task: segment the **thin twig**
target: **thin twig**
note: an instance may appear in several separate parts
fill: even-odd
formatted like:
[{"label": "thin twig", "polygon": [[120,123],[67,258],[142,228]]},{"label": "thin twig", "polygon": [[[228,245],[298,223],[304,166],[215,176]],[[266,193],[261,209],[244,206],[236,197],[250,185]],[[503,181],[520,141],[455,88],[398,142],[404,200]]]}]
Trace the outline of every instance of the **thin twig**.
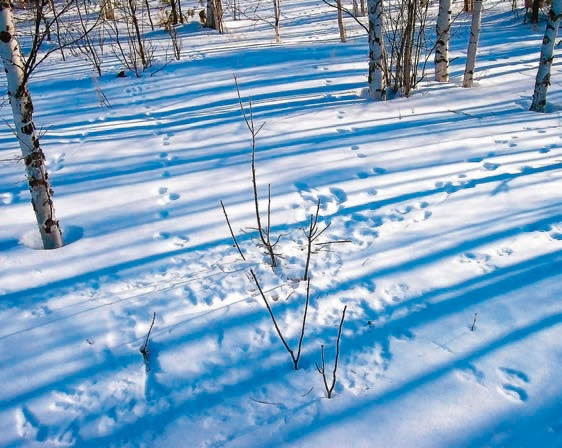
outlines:
[{"label": "thin twig", "polygon": [[474,317],[473,322],[470,329],[472,331],[474,331],[477,318],[477,313],[475,313]]},{"label": "thin twig", "polygon": [[[257,226],[258,233],[263,244],[267,251],[271,261],[272,269],[277,265],[276,261],[273,244],[271,244],[270,234],[271,222],[270,224],[271,204],[271,189],[269,186],[268,203],[267,226],[265,230],[262,224],[259,204],[255,162],[256,142],[256,137],[266,123],[262,123],[256,130],[253,115],[252,101],[248,99],[248,113],[246,113],[242,99],[236,75],[234,75],[234,78],[239,105],[242,112],[245,123],[251,135],[251,168],[254,203]],[[277,242],[280,241],[278,237]]]},{"label": "thin twig", "polygon": [[297,354],[295,355],[294,351],[290,348],[278,324],[271,307],[253,270],[251,268],[250,270],[251,275],[265,304],[273,323],[275,329],[285,348],[289,354],[293,363],[294,370],[298,370],[298,365],[302,350],[302,344],[304,337],[309,304],[310,290],[310,282],[308,280],[302,324],[298,342]]},{"label": "thin twig", "polygon": [[369,31],[368,27],[361,22],[355,15],[355,14],[344,7],[340,7],[336,4],[331,3],[326,0],[321,0],[327,5],[336,9],[338,9],[345,13],[351,17],[367,32],[369,32]]},{"label": "thin twig", "polygon": [[[302,344],[304,338],[306,321],[308,308],[309,304],[310,286],[310,278],[309,280],[308,278],[304,312],[302,324],[300,337],[299,338],[297,354],[296,359],[297,364],[298,364],[298,360],[300,359]],[[295,367],[299,367],[297,365]]]},{"label": "thin twig", "polygon": [[341,336],[347,305],[343,309],[341,320],[339,325],[337,338],[336,343],[336,348],[334,366],[332,372],[331,384],[329,387],[326,372],[324,349],[324,345],[321,345],[321,367],[316,362],[316,368],[318,372],[322,375],[324,384],[328,400],[332,397],[333,392],[337,379],[337,371],[339,359],[340,351],[340,344]]},{"label": "thin twig", "polygon": [[250,269],[250,272],[261,296],[265,304],[273,323],[275,329],[283,345],[290,355],[296,370],[297,370],[297,363],[295,363],[295,358],[294,353],[289,346],[286,341],[279,327],[276,319],[273,313],[270,305],[253,270],[254,269]]},{"label": "thin twig", "polygon": [[141,347],[139,351],[143,355],[144,361],[148,363],[149,361],[149,353],[148,348],[149,338],[153,327],[155,322],[156,313],[154,311],[152,321],[144,343]]},{"label": "thin twig", "polygon": [[255,399],[251,397],[249,397],[250,399],[251,400],[257,403],[263,404],[265,405],[269,405],[282,406],[282,403],[273,402],[269,402]]},{"label": "thin twig", "polygon": [[334,367],[332,374],[332,384],[331,388],[329,392],[329,396],[331,397],[336,381],[336,376],[339,359],[340,349],[340,344],[341,336],[347,305],[343,308],[342,317],[340,322],[336,344],[336,353]]},{"label": "thin twig", "polygon": [[231,224],[229,219],[224,205],[222,200],[221,199],[220,203],[222,207],[225,218],[232,238],[235,246],[243,260],[246,261],[244,254],[242,252],[232,228]]}]

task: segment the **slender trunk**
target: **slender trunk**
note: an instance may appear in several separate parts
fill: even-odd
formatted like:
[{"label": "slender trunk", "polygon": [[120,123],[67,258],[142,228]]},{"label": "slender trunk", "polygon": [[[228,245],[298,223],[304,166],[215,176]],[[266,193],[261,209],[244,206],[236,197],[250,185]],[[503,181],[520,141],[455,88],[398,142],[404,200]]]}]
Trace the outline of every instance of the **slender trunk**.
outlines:
[{"label": "slender trunk", "polygon": [[340,37],[341,43],[345,43],[347,39],[346,36],[346,32],[343,19],[343,14],[342,7],[343,9],[342,0],[336,0],[337,10],[337,18]]},{"label": "slender trunk", "polygon": [[135,0],[129,0],[129,5],[132,23],[134,28],[135,36],[137,43],[137,51],[138,55],[141,59],[142,67],[144,71],[148,65],[146,55],[144,50],[144,46],[136,12],[136,5]]},{"label": "slender trunk", "polygon": [[537,24],[539,20],[540,0],[533,0],[532,5],[530,22],[534,24]]},{"label": "slender trunk", "polygon": [[176,0],[170,0],[171,11],[170,22],[171,20],[171,25],[177,25],[179,22],[178,14],[176,4]]},{"label": "slender trunk", "polygon": [[417,11],[417,0],[408,0],[407,19],[407,23],[405,33],[404,61],[403,74],[403,94],[407,97],[409,96],[413,85],[412,76],[412,62],[414,46],[415,22]]},{"label": "slender trunk", "polygon": [[19,143],[25,165],[31,199],[42,240],[44,249],[54,249],[62,246],[62,233],[55,215],[52,199],[52,193],[45,164],[45,158],[40,145],[33,119],[33,106],[27,86],[22,54],[16,38],[11,4],[2,2],[0,6],[0,54],[6,73],[9,100],[12,108],[15,132]]},{"label": "slender trunk", "polygon": [[368,33],[369,47],[369,70],[368,77],[369,95],[371,99],[379,101],[385,100],[386,96],[385,73],[385,55],[383,31],[383,0],[368,0],[369,34]]},{"label": "slender trunk", "polygon": [[274,14],[274,29],[275,39],[276,43],[280,43],[281,39],[280,38],[280,0],[273,0]]},{"label": "slender trunk", "polygon": [[357,1],[358,0],[353,0],[353,5],[352,3],[353,10],[353,14],[355,17],[359,17],[360,15],[359,5]]},{"label": "slender trunk", "polygon": [[464,74],[463,87],[469,88],[473,86],[476,56],[480,31],[481,16],[482,10],[482,0],[474,0],[474,9],[472,19],[470,35],[468,48],[466,65]]},{"label": "slender trunk", "polygon": [[149,21],[150,26],[152,31],[154,31],[154,24],[151,13],[151,8],[148,0],[144,0],[144,6],[146,10],[147,14],[147,17]]},{"label": "slender trunk", "polygon": [[562,17],[562,0],[553,0],[551,6],[542,45],[539,66],[536,78],[534,91],[530,110],[540,112],[544,112],[546,107],[546,99],[548,87],[550,84],[551,73],[550,72],[554,57],[554,48],[560,21]]},{"label": "slender trunk", "polygon": [[366,11],[365,0],[361,0],[360,2],[361,12],[361,16],[365,16],[366,15]]},{"label": "slender trunk", "polygon": [[437,40],[435,50],[435,81],[442,82],[447,82],[449,79],[449,51],[450,33],[451,11],[451,0],[440,0],[436,28],[436,32]]}]

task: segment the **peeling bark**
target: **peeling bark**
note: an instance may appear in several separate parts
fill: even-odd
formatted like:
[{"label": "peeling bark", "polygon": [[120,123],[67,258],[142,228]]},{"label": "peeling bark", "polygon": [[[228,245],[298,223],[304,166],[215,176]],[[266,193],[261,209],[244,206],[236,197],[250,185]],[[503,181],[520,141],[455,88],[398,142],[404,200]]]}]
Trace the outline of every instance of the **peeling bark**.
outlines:
[{"label": "peeling bark", "polygon": [[9,99],[12,109],[15,131],[19,144],[25,166],[29,189],[31,194],[31,200],[42,239],[44,249],[54,249],[62,246],[62,234],[53,206],[52,195],[45,163],[45,157],[40,145],[33,119],[33,105],[27,86],[27,77],[24,72],[24,63],[22,54],[16,38],[11,4],[3,1],[0,5],[0,54],[6,73]]},{"label": "peeling bark", "polygon": [[447,82],[449,79],[449,49],[450,33],[451,11],[451,0],[439,0],[439,9],[436,26],[436,32],[437,40],[435,50],[435,81],[442,82]]},{"label": "peeling bark", "polygon": [[483,0],[475,0],[474,4],[468,49],[466,65],[464,74],[463,87],[468,88],[473,87],[473,82],[475,69],[476,55],[478,44],[480,31],[482,8]]},{"label": "peeling bark", "polygon": [[536,78],[534,91],[530,111],[545,112],[547,102],[546,100],[548,87],[550,86],[551,72],[551,68],[554,57],[554,48],[560,21],[562,17],[562,0],[553,0],[552,2],[541,50],[540,60]]},{"label": "peeling bark", "polygon": [[369,43],[369,68],[368,77],[369,95],[371,99],[379,101],[386,99],[385,66],[385,53],[383,31],[383,0],[368,0],[368,7],[369,29],[368,39]]}]

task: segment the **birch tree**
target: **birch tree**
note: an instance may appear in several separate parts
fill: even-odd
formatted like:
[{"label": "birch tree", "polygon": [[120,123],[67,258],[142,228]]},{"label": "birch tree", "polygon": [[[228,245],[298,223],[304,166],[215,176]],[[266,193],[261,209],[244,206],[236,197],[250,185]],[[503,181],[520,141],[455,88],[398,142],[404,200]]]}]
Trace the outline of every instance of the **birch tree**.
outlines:
[{"label": "birch tree", "polygon": [[206,21],[205,26],[216,30],[222,33],[223,31],[223,24],[222,20],[223,12],[221,0],[207,0],[207,4]]},{"label": "birch tree", "polygon": [[552,0],[551,7],[549,12],[547,24],[542,44],[539,66],[536,78],[534,91],[530,111],[544,112],[546,107],[546,98],[548,86],[550,85],[551,72],[551,68],[554,57],[554,48],[560,21],[562,17],[562,0]]},{"label": "birch tree", "polygon": [[40,144],[33,118],[33,106],[27,83],[29,72],[24,71],[25,63],[16,36],[13,17],[13,5],[8,1],[3,0],[0,4],[0,55],[6,72],[8,95],[12,111],[14,123],[14,131],[18,140],[26,170],[26,174],[32,202],[44,249],[54,249],[62,246],[62,233],[55,212],[52,199],[52,193],[45,164],[45,157]]},{"label": "birch tree", "polygon": [[452,0],[439,0],[439,8],[436,26],[436,34],[437,38],[435,50],[435,81],[442,82],[447,82],[449,79],[449,49],[450,35],[451,13]]},{"label": "birch tree", "polygon": [[368,31],[369,53],[369,64],[368,81],[369,95],[371,99],[379,101],[386,99],[386,60],[383,31],[383,0],[368,0],[368,11],[369,27]]},{"label": "birch tree", "polygon": [[337,12],[337,19],[340,37],[340,42],[345,43],[347,39],[345,27],[343,19],[343,9],[342,0],[336,0]]},{"label": "birch tree", "polygon": [[274,35],[276,43],[280,43],[281,42],[280,35],[280,0],[273,0],[274,20]]},{"label": "birch tree", "polygon": [[464,75],[463,87],[468,88],[473,86],[476,56],[480,31],[482,7],[483,0],[475,0],[474,4],[468,48],[467,57]]}]

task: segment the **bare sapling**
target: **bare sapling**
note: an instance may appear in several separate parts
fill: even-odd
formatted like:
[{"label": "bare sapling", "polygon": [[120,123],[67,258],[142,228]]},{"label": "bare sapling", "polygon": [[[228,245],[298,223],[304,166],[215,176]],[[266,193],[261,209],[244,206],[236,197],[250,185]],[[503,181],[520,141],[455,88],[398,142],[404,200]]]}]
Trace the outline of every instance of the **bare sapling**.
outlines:
[{"label": "bare sapling", "polygon": [[165,25],[165,29],[170,38],[170,39],[175,60],[179,61],[181,57],[181,53],[182,43],[177,34],[177,31],[173,23],[167,22]]},{"label": "bare sapling", "polygon": [[259,199],[256,175],[255,152],[256,154],[256,140],[257,136],[265,124],[263,123],[256,127],[253,116],[253,111],[251,99],[248,102],[248,113],[242,101],[240,92],[236,76],[234,76],[239,103],[240,108],[242,112],[244,121],[251,135],[251,168],[254,204],[257,226],[257,230],[261,242],[265,249],[270,260],[270,264],[273,269],[277,266],[277,261],[274,249],[280,239],[279,235],[273,243],[271,239],[271,185],[268,186],[268,198],[266,224],[264,224],[259,204]]},{"label": "bare sapling", "polygon": [[324,352],[324,345],[321,345],[321,363],[320,367],[316,362],[316,368],[318,372],[322,375],[324,384],[328,400],[332,397],[334,389],[336,384],[337,378],[337,371],[339,359],[340,351],[340,343],[343,324],[344,322],[347,305],[343,309],[341,320],[339,325],[337,338],[336,343],[336,348],[334,366],[332,371],[331,380],[330,384],[328,384],[328,375],[326,371],[326,366]]},{"label": "bare sapling", "polygon": [[250,273],[259,292],[265,304],[277,334],[279,337],[283,345],[289,354],[293,363],[294,370],[298,370],[298,364],[301,356],[302,348],[302,343],[304,338],[307,315],[308,311],[310,291],[310,280],[308,280],[301,330],[300,332],[296,354],[293,349],[291,349],[279,326],[268,300],[253,270],[250,268]]},{"label": "bare sapling", "polygon": [[146,365],[146,366],[148,372],[149,368],[150,356],[148,347],[150,335],[155,322],[156,313],[154,311],[152,321],[145,339],[143,344],[142,345],[139,350],[141,354]]}]

